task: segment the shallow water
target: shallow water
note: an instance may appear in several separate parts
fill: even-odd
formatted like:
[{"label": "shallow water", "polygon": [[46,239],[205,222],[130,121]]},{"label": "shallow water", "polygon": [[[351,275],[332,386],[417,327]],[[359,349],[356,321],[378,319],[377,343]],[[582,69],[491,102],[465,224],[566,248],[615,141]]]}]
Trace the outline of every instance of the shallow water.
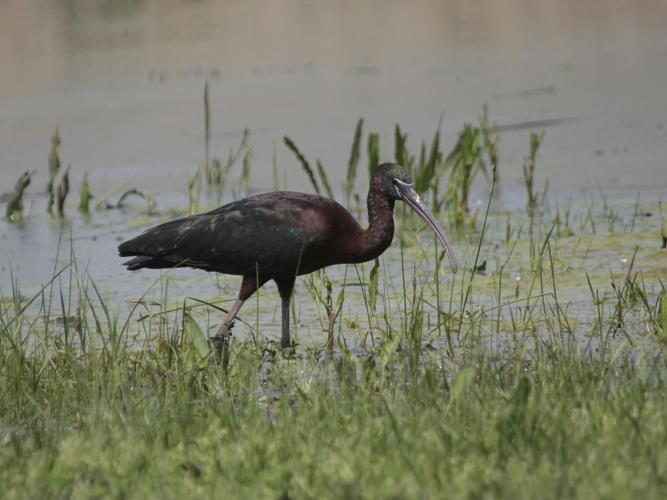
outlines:
[{"label": "shallow water", "polygon": [[[415,2],[305,2],[296,0],[233,2],[108,2],[14,0],[3,4],[0,19],[0,152],[0,192],[8,191],[21,171],[37,169],[33,192],[44,183],[49,137],[57,124],[61,129],[63,164],[72,164],[74,185],[86,169],[97,192],[131,176],[135,183],[159,191],[184,191],[185,179],[203,158],[202,84],[207,79],[211,84],[213,153],[222,157],[239,141],[243,128],[250,128],[253,151],[252,185],[258,189],[270,189],[272,140],[276,138],[279,167],[292,189],[310,189],[296,162],[279,140],[288,133],[310,158],[321,157],[336,187],[342,182],[354,124],[359,116],[366,118],[366,129],[382,133],[384,155],[390,157],[393,126],[397,122],[411,135],[413,150],[421,138],[430,138],[442,112],[444,139],[449,145],[465,121],[476,121],[484,101],[500,126],[560,119],[574,119],[548,128],[539,174],[557,190],[610,188],[631,193],[667,187],[664,162],[667,151],[667,67],[659,62],[667,59],[667,7],[664,2],[598,1],[585,3],[550,0],[529,6],[520,1],[478,2],[424,0]],[[501,152],[507,178],[518,182],[528,142],[526,130],[510,130],[502,134]]]},{"label": "shallow water", "polygon": [[[307,179],[281,139],[288,133],[310,159],[321,158],[335,189],[342,184],[354,126],[360,115],[365,118],[365,130],[381,133],[381,156],[391,158],[395,122],[408,132],[410,149],[431,137],[441,115],[444,142],[450,147],[464,122],[476,122],[483,103],[488,103],[492,119],[500,126],[501,183],[494,211],[515,210],[525,205],[521,169],[530,130],[547,130],[537,167],[538,187],[548,180],[552,205],[573,202],[581,214],[594,199],[599,212],[604,199],[618,203],[627,219],[640,192],[642,208],[656,202],[667,190],[667,99],[663,98],[667,80],[667,37],[665,2],[597,1],[583,5],[552,0],[531,6],[519,1],[470,3],[455,1],[309,3],[295,0],[235,2],[78,2],[4,1],[0,18],[0,152],[0,192],[9,191],[22,171],[36,170],[26,204],[26,221],[22,226],[0,221],[0,283],[7,296],[12,272],[28,293],[34,293],[59,265],[69,261],[70,237],[78,261],[121,307],[150,287],[158,273],[125,273],[116,254],[117,242],[187,206],[186,182],[204,158],[202,88],[209,81],[212,113],[212,155],[225,158],[248,127],[253,150],[251,188],[260,191],[272,188],[272,156],[275,143],[280,179],[290,189],[311,191]],[[121,181],[148,190],[157,197],[159,216],[147,218],[139,201],[126,210],[95,212],[87,219],[76,213],[77,188],[84,171],[89,171],[92,191],[99,196]],[[57,125],[62,139],[61,161],[71,167],[72,192],[68,213],[72,223],[62,227],[44,215],[49,138]],[[238,279],[178,270],[170,274],[170,297],[177,301],[188,295],[234,297]],[[300,338],[321,336],[313,301],[300,288],[296,314],[305,326]],[[279,310],[274,290],[260,296],[260,332],[275,329]],[[630,237],[616,253],[591,253],[596,268],[608,269],[635,246]],[[477,235],[454,235],[454,242],[469,267]],[[400,254],[396,242],[384,259],[394,280]],[[489,186],[479,179],[472,206],[482,209]],[[666,267],[663,252],[644,265],[659,270]],[[365,192],[365,158],[361,160],[357,191]],[[645,231],[659,231],[657,217],[643,221]],[[347,310],[346,318],[363,318],[366,312]],[[330,273],[341,280],[346,270],[341,266]],[[423,258],[427,276],[433,264]],[[249,306],[246,316],[254,319],[254,309]],[[54,256],[62,240],[59,263]]]}]

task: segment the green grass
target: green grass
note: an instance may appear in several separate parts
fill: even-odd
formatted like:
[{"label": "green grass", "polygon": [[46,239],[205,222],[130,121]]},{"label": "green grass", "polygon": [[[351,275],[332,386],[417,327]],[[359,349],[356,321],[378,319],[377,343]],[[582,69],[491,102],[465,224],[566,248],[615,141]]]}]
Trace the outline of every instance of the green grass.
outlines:
[{"label": "green grass", "polygon": [[[157,279],[155,288],[134,296],[129,310],[116,306],[74,256],[32,295],[24,294],[15,279],[0,290],[0,482],[7,498],[73,497],[392,498],[662,498],[667,477],[667,330],[667,254],[661,248],[660,220],[636,215],[656,208],[591,201],[551,209],[544,197],[535,197],[539,210],[513,213],[486,212],[480,217],[466,216],[466,235],[453,235],[463,263],[460,274],[451,275],[432,234],[398,208],[395,244],[376,262],[358,266],[340,266],[300,279],[293,307],[295,349],[281,353],[277,346],[279,319],[270,320],[277,296],[269,288],[244,306],[225,371],[204,342],[222,316],[212,305],[218,298],[170,301],[169,275]],[[485,116],[481,132],[466,127],[467,144],[460,156],[461,173],[484,153],[496,179],[497,150]],[[439,173],[447,160],[434,137],[430,153],[414,165],[429,165],[422,189],[437,202]],[[457,189],[456,202],[464,206],[472,178],[469,167]],[[396,127],[397,147],[404,157],[406,135]],[[377,163],[378,139],[373,139],[368,162]],[[324,186],[324,166],[317,169]]]},{"label": "green grass", "polygon": [[152,349],[91,352],[42,346],[33,356],[4,345],[2,362],[0,476],[5,495],[21,497],[185,496],[279,497],[287,492],[292,497],[501,497],[514,498],[557,497],[661,497],[667,473],[667,403],[665,399],[664,360],[646,355],[631,361],[602,362],[547,343],[527,361],[525,351],[510,349],[485,353],[473,348],[454,364],[433,351],[416,367],[402,351],[382,371],[371,354],[358,359],[345,352],[332,359],[309,352],[293,358],[263,354],[246,344],[235,347],[228,374],[198,357],[191,348],[162,341]]},{"label": "green grass", "polygon": [[[558,239],[551,233],[541,242],[516,239],[508,257],[498,259],[498,272],[444,280],[439,288],[446,326],[439,333],[428,313],[437,281],[424,280],[421,269],[405,265],[406,284],[392,291],[402,271],[383,262],[372,301],[358,319],[371,327],[373,341],[346,347],[344,320],[338,322],[337,348],[329,355],[322,334],[320,347],[302,347],[282,355],[266,337],[233,343],[228,372],[217,364],[190,328],[183,329],[182,308],[163,315],[171,307],[164,289],[155,310],[138,323],[139,305],[126,322],[88,275],[78,269],[76,259],[32,297],[24,297],[17,286],[0,304],[0,482],[7,497],[93,497],[198,496],[322,498],[491,497],[519,498],[552,497],[660,498],[667,475],[667,423],[662,290],[649,265],[656,262],[654,250],[639,250],[632,265],[646,268],[646,276],[629,268],[626,274],[613,273],[603,289],[604,272],[589,265],[591,282],[576,280],[581,270],[562,268],[565,254],[596,254],[623,237],[597,236],[589,246],[575,245],[571,236]],[[432,267],[430,255],[408,236],[428,237],[408,224],[398,235],[405,240],[406,260]],[[338,305],[342,280],[316,276],[310,287],[320,287],[322,307]],[[516,264],[526,276],[516,304],[514,283],[502,273]],[[365,293],[348,289],[345,310],[364,308]],[[568,308],[585,292],[593,295],[577,315]],[[627,236],[648,246],[642,232]],[[202,315],[193,316],[205,332]],[[493,237],[495,215],[488,226]],[[538,246],[532,261],[529,248]],[[434,271],[446,275],[446,265]],[[370,278],[377,280],[375,265]]]}]

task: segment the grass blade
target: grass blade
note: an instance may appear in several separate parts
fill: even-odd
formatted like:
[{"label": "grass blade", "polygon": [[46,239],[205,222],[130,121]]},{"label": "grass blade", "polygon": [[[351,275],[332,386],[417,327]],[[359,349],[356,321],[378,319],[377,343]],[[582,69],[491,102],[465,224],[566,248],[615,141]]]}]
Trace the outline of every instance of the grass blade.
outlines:
[{"label": "grass blade", "polygon": [[349,199],[353,191],[357,173],[357,167],[360,155],[360,149],[363,124],[363,118],[360,118],[357,123],[355,130],[353,142],[348,163],[345,188],[345,193],[349,205]]},{"label": "grass blade", "polygon": [[284,136],[283,140],[286,146],[295,154],[297,158],[300,162],[304,170],[307,174],[316,193],[320,195],[320,189],[313,171],[308,161],[307,160],[294,143],[288,136]]},{"label": "grass blade", "polygon": [[334,198],[328,179],[326,172],[320,160],[317,158],[316,162],[318,173],[324,189],[326,193],[329,198],[334,199]]}]

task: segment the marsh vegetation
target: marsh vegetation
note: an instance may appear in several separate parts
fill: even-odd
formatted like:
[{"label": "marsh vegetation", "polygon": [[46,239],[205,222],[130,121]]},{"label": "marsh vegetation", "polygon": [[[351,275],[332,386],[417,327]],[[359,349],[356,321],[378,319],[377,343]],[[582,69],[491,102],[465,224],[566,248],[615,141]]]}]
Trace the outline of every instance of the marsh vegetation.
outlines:
[{"label": "marsh vegetation", "polygon": [[[323,162],[308,160],[291,137],[283,140],[318,192],[341,199],[363,218],[363,184],[358,177],[364,161],[370,173],[382,160],[395,160],[410,169],[417,188],[443,222],[447,220],[463,267],[453,276],[432,233],[400,207],[396,209],[397,232],[392,247],[375,262],[327,269],[299,279],[293,305],[295,348],[279,349],[278,293],[268,287],[249,300],[236,327],[226,370],[213,357],[208,341],[237,285],[215,277],[216,293],[173,290],[178,270],[154,275],[153,284],[116,304],[106,284],[96,280],[94,263],[79,261],[75,245],[65,245],[75,223],[66,218],[67,177],[55,189],[58,132],[49,161],[48,207],[57,202],[53,222],[64,229],[53,273],[26,293],[19,275],[2,285],[0,300],[0,482],[8,497],[87,497],[204,496],[310,498],[444,497],[461,498],[661,497],[667,477],[667,358],[667,255],[661,247],[664,236],[663,208],[658,200],[558,199],[536,182],[542,133],[528,135],[525,159],[516,166],[502,163],[502,146],[485,108],[477,124],[465,124],[450,150],[444,150],[439,124],[432,138],[414,147],[398,124],[391,138],[365,130],[361,119],[354,129],[351,150],[340,155],[348,166],[343,186],[332,186]],[[101,197],[94,211],[88,209],[93,185],[83,177],[79,207],[86,217],[104,219],[134,193],[149,204],[123,209],[123,218],[144,217],[125,226],[147,225],[170,216],[201,211],[225,198],[245,195],[251,180],[252,150],[247,132],[225,162],[214,157],[206,140],[204,161],[185,182],[189,206],[160,208],[149,191],[121,185]],[[499,210],[494,193],[503,181],[503,168],[524,168],[525,209]],[[480,204],[470,199],[473,183],[486,194]],[[273,157],[274,187],[281,187],[280,167]],[[21,218],[23,226],[32,224],[39,214]]]}]

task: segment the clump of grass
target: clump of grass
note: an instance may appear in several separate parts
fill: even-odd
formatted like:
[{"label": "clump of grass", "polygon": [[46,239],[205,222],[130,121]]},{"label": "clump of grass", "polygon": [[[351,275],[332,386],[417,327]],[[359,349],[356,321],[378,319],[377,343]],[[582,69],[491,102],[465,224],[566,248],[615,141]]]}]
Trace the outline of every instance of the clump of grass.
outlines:
[{"label": "clump of grass", "polygon": [[394,130],[394,158],[397,163],[411,170],[413,165],[414,159],[410,154],[406,146],[407,138],[407,134],[403,134],[399,125],[400,124],[396,124]]},{"label": "clump of grass", "polygon": [[65,216],[65,202],[67,197],[69,193],[70,186],[69,185],[69,176],[70,166],[68,166],[65,171],[57,188],[57,194],[56,198],[57,206],[57,213],[59,218],[64,220]]},{"label": "clump of grass", "polygon": [[559,237],[572,236],[575,234],[570,224],[571,210],[571,202],[565,207],[564,207],[562,215],[559,206],[556,207],[556,215],[554,221],[554,226],[555,224],[557,234]]},{"label": "clump of grass", "polygon": [[48,196],[47,209],[48,214],[53,214],[53,205],[56,204],[57,216],[61,219],[65,219],[65,202],[69,192],[69,173],[71,168],[69,165],[63,174],[57,186],[55,184],[56,178],[61,168],[61,161],[59,155],[59,149],[61,145],[61,141],[57,126],[51,139],[51,147],[48,159],[49,176],[49,180],[47,184],[47,194]]},{"label": "clump of grass", "polygon": [[[205,168],[207,183],[210,186],[219,186],[223,185],[223,171],[221,162],[219,158],[214,158],[211,163],[211,168]],[[209,165],[206,162],[205,165]]]},{"label": "clump of grass", "polygon": [[237,183],[231,186],[232,193],[235,199],[245,191],[246,195],[249,191],[252,165],[253,150],[249,142],[249,129],[244,129],[242,138],[236,150],[230,150],[225,165],[217,158],[213,158],[210,163],[206,161],[198,167],[194,176],[188,178],[189,210],[199,210],[199,202],[203,183],[208,190],[207,194],[216,194],[216,204],[221,203],[223,191],[228,184],[229,175],[233,166],[241,158],[241,171]]},{"label": "clump of grass", "polygon": [[345,291],[342,287],[334,303],[333,292],[333,283],[325,271],[321,270],[312,274],[307,284],[308,289],[318,305],[324,307],[325,317],[320,317],[322,328],[326,334],[326,346],[329,351],[333,350],[334,346],[334,331],[336,322],[341,313],[345,298]]},{"label": "clump of grass", "polygon": [[90,201],[93,197],[90,191],[90,187],[88,177],[88,172],[85,172],[81,182],[79,191],[80,195],[80,199],[78,209],[82,213],[86,215],[90,213]]},{"label": "clump of grass", "polygon": [[[441,116],[430,145],[422,141],[418,156],[411,154],[407,146],[408,135],[396,124],[394,131],[394,159],[408,169],[414,177],[416,191],[426,198],[431,198],[433,212],[438,212],[447,207],[453,224],[460,226],[467,224],[474,225],[475,217],[470,216],[469,198],[473,182],[479,172],[488,178],[488,165],[497,176],[499,159],[498,150],[498,137],[490,123],[488,112],[488,107],[484,105],[478,127],[466,124],[458,137],[455,145],[451,152],[445,156],[440,147]],[[439,195],[443,177],[449,171],[450,173],[446,191],[444,196]],[[369,146],[369,158],[371,154]]]},{"label": "clump of grass", "polygon": [[5,211],[5,218],[11,222],[19,222],[23,220],[23,196],[26,189],[31,181],[31,172],[26,171],[18,178],[13,192],[7,204]]},{"label": "clump of grass", "polygon": [[223,166],[219,159],[214,158],[210,169],[206,168],[204,170],[207,186],[214,187],[217,191],[218,195],[221,195],[232,168],[239,158],[243,157],[243,163],[241,176],[239,182],[242,185],[245,174],[249,175],[251,166],[250,162],[252,157],[252,148],[249,142],[249,130],[245,128],[239,145],[235,151],[231,150],[227,160]]},{"label": "clump of grass", "polygon": [[204,87],[203,99],[204,115],[204,159],[203,168],[207,185],[208,186],[214,186],[218,187],[222,186],[223,180],[221,163],[220,160],[215,158],[211,161],[210,154],[210,145],[211,119],[208,81],[206,81]]},{"label": "clump of grass", "polygon": [[230,150],[227,161],[223,165],[220,159],[215,157],[211,158],[210,150],[211,148],[211,113],[209,85],[207,80],[204,86],[203,100],[204,116],[204,161],[199,167],[203,173],[203,177],[207,188],[213,188],[217,194],[219,203],[229,173],[232,167],[239,158],[243,158],[242,172],[239,181],[239,188],[247,190],[248,186],[251,165],[250,161],[252,153],[248,143],[249,130],[245,129],[239,146],[235,152]]},{"label": "clump of grass", "polygon": [[426,151],[426,143],[422,141],[418,159],[411,154],[407,146],[408,135],[403,133],[399,125],[397,123],[394,130],[394,153],[396,162],[404,166],[410,172],[414,179],[415,190],[423,196],[425,196],[430,193],[433,204],[433,210],[437,212],[441,209],[438,200],[438,194],[441,176],[448,167],[443,161],[443,156],[440,150],[440,122],[439,122],[429,149],[428,157]]},{"label": "clump of grass", "polygon": [[[493,132],[488,120],[488,109],[484,107],[479,127],[466,124],[458,137],[455,146],[449,154],[445,156],[440,147],[440,139],[441,117],[429,146],[422,141],[417,158],[407,148],[407,136],[397,123],[394,132],[395,150],[394,154],[397,162],[405,166],[413,174],[416,191],[426,198],[430,198],[434,212],[438,212],[447,206],[452,223],[459,227],[465,224],[474,225],[475,218],[470,216],[469,198],[473,182],[480,171],[487,177],[487,160],[496,173],[498,165],[497,137]],[[440,188],[444,175],[450,171],[447,187],[444,196],[440,196]],[[484,152],[489,159],[484,159]]]},{"label": "clump of grass", "polygon": [[531,132],[530,137],[530,149],[529,154],[523,168],[524,182],[527,192],[527,210],[529,213],[533,213],[538,205],[538,194],[535,187],[535,174],[536,159],[539,148],[544,138],[544,132],[538,134],[534,132]]},{"label": "clump of grass", "polygon": [[436,167],[442,162],[442,155],[439,148],[440,140],[440,123],[438,123],[429,151],[428,158],[426,155],[426,145],[423,141],[420,148],[419,160],[415,172],[415,189],[419,192],[423,193],[437,184],[436,173]]},{"label": "clump of grass", "polygon": [[461,132],[453,149],[445,159],[450,168],[450,174],[445,199],[447,203],[450,220],[453,225],[460,227],[468,223],[474,226],[474,219],[469,218],[470,209],[469,197],[472,184],[477,174],[481,171],[485,171],[485,165],[482,158],[482,149],[480,143],[480,132],[479,128],[466,124]]},{"label": "clump of grass", "polygon": [[483,107],[479,126],[482,139],[483,148],[487,155],[488,162],[495,174],[497,181],[499,157],[498,146],[499,139],[498,135],[494,130],[494,126],[490,123],[487,103]]},{"label": "clump of grass", "polygon": [[51,215],[55,200],[54,183],[56,177],[60,169],[61,165],[59,155],[59,150],[61,143],[60,137],[58,132],[58,128],[57,126],[51,139],[51,147],[48,158],[48,166],[49,178],[46,191],[48,196],[47,212]]}]

